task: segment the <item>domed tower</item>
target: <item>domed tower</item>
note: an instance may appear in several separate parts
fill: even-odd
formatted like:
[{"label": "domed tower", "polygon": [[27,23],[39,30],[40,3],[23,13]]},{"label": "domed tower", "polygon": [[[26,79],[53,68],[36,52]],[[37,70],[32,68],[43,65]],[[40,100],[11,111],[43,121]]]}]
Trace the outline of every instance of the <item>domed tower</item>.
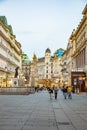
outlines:
[{"label": "domed tower", "polygon": [[51,75],[51,52],[49,48],[47,48],[45,52],[45,77],[46,79],[50,79]]},{"label": "domed tower", "polygon": [[48,47],[45,52],[45,63],[49,63],[51,58],[51,51]]},{"label": "domed tower", "polygon": [[47,57],[51,57],[51,51],[48,47],[45,52],[45,59]]},{"label": "domed tower", "polygon": [[45,52],[46,53],[51,53],[51,51],[48,47]]}]

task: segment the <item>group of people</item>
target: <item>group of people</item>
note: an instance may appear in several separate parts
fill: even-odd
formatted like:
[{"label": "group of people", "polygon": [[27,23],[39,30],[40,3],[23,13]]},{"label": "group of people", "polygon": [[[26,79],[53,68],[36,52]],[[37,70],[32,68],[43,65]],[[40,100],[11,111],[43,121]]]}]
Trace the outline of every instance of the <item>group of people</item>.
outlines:
[{"label": "group of people", "polygon": [[64,97],[64,99],[67,99],[68,96],[68,99],[72,99],[72,93],[71,95],[72,91],[72,87],[70,86],[63,86],[62,90]]},{"label": "group of people", "polygon": [[50,99],[52,99],[52,95],[54,92],[55,100],[57,100],[57,96],[58,94],[59,88],[55,86],[51,87],[52,88],[48,87],[47,88],[47,89],[50,95]]},{"label": "group of people", "polygon": [[[67,99],[68,96],[68,99],[72,99],[72,93],[71,95],[72,91],[72,87],[70,86],[63,86],[61,90],[62,90],[64,98],[65,99]],[[51,87],[47,87],[47,89],[50,95],[50,99],[52,99],[52,94],[54,94],[55,100],[57,100],[58,90],[59,92],[59,87],[55,86]]]}]

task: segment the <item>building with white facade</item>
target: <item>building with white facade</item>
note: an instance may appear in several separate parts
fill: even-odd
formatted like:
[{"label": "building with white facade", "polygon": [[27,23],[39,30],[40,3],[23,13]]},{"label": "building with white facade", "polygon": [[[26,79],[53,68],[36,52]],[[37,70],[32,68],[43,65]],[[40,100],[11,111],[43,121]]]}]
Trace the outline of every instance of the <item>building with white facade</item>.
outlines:
[{"label": "building with white facade", "polygon": [[67,72],[67,76],[66,74],[65,79],[67,78],[67,84],[73,86],[75,89],[81,91],[79,92],[83,92],[86,91],[87,87],[87,5],[86,5],[82,12],[83,16],[81,20],[81,21],[76,29],[74,29],[69,38],[69,39],[65,53],[63,54],[62,63],[62,70],[63,70],[62,72],[63,74]]},{"label": "building with white facade", "polygon": [[[64,52],[63,48],[62,50],[61,48],[56,51],[52,57],[51,51],[48,47],[45,52],[45,56],[40,58],[36,58],[38,57],[34,54],[33,59],[30,66],[31,69],[30,72],[31,86],[35,86],[40,85],[38,86],[52,87],[54,85],[58,85],[59,82],[62,82],[61,65],[60,65],[62,57],[62,55]],[[62,52],[61,54],[59,53]]]},{"label": "building with white facade", "polygon": [[21,49],[21,45],[16,39],[15,34],[14,36],[12,30],[11,25],[8,25],[7,20],[5,16],[0,16],[0,87],[11,87],[12,85],[12,80],[14,76],[15,72],[15,68],[17,67],[21,68],[21,54],[22,50]]}]

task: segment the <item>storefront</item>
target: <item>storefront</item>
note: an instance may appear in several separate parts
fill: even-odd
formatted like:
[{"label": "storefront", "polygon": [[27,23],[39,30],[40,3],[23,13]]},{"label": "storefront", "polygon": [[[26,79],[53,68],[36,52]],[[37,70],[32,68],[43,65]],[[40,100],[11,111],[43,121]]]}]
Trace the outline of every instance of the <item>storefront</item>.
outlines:
[{"label": "storefront", "polygon": [[86,90],[85,80],[86,78],[86,73],[84,72],[71,72],[71,84],[75,91],[76,89],[76,91],[79,90],[79,92],[85,92]]},{"label": "storefront", "polygon": [[1,71],[3,70],[0,70],[0,88],[7,87],[12,87],[13,83],[12,84],[13,74],[9,73],[11,72],[6,72],[5,70]]}]

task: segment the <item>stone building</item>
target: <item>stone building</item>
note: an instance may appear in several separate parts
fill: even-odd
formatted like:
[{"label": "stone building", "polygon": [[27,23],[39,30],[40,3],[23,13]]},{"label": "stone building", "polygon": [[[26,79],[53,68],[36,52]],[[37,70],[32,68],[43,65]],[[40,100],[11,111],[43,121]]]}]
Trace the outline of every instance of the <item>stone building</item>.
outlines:
[{"label": "stone building", "polygon": [[85,88],[87,84],[87,4],[83,10],[82,15],[83,13],[83,18],[82,18],[80,23],[74,32],[72,33],[70,38],[73,44],[73,51],[72,60],[73,62],[72,61],[73,69],[71,75],[71,81],[72,85],[76,85],[76,87],[78,87],[80,91],[84,91],[87,89]]},{"label": "stone building", "polygon": [[[56,51],[52,57],[51,51],[48,47],[45,52],[45,56],[40,58],[36,58],[38,57],[34,54],[33,59],[30,66],[31,70],[30,76],[31,82],[31,86],[38,86],[38,85],[42,87],[43,86],[48,87],[46,86],[52,87],[54,85],[59,85],[59,82],[60,84],[62,80],[61,71],[61,67],[60,63],[62,58],[62,55],[64,52],[63,48],[62,50],[61,48]],[[60,56],[60,52],[62,52],[61,54]]]},{"label": "stone building", "polygon": [[21,68],[21,54],[22,50],[21,49],[21,45],[16,39],[15,35],[13,33],[11,25],[8,25],[7,20],[5,16],[0,16],[0,87],[11,87],[12,85],[12,80],[14,76],[15,72],[15,68],[17,67]]},{"label": "stone building", "polygon": [[64,71],[63,75],[64,73],[64,78],[65,84],[70,85],[71,85],[71,78],[72,64],[73,62],[72,61],[73,47],[73,43],[72,43],[70,38],[69,38],[66,50],[64,53],[62,60],[62,61],[64,64]]},{"label": "stone building", "polygon": [[[64,66],[66,67],[65,70],[63,70],[63,74],[65,72],[67,72],[68,78],[70,80],[67,80],[67,84],[72,86],[76,88],[77,89],[79,89],[79,91],[84,92],[86,90],[87,84],[87,4],[83,10],[82,15],[83,13],[83,19],[82,17],[81,21],[75,31],[75,29],[74,29],[71,35],[70,35],[66,50],[63,55],[63,56],[62,60],[63,58],[62,65],[63,63],[63,67],[62,69],[64,69]],[[64,64],[63,62],[66,62],[65,63],[65,65]]]}]

